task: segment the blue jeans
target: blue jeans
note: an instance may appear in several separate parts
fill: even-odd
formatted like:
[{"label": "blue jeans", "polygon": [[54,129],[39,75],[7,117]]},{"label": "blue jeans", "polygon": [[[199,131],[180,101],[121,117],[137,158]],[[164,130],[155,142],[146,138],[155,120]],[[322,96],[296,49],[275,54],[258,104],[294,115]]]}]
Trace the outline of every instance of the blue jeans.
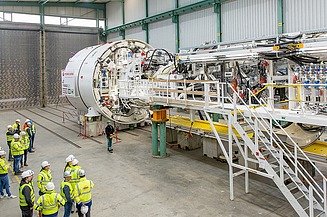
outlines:
[{"label": "blue jeans", "polygon": [[112,138],[107,138],[107,146],[108,150],[112,150]]},{"label": "blue jeans", "polygon": [[20,161],[22,157],[22,155],[17,155],[19,156],[14,156],[14,163],[13,168],[14,166],[14,172],[17,173],[20,169],[20,164],[19,166],[20,162]]},{"label": "blue jeans", "polygon": [[71,212],[73,203],[70,203],[66,202],[64,206],[64,216],[62,217],[70,217],[71,216]]},{"label": "blue jeans", "polygon": [[57,217],[58,216],[58,212],[55,213],[50,215],[46,215],[42,214],[42,217]]},{"label": "blue jeans", "polygon": [[4,189],[5,189],[8,196],[11,196],[9,181],[8,174],[4,175],[0,175],[0,195],[4,196],[2,195],[4,195],[3,190]]}]

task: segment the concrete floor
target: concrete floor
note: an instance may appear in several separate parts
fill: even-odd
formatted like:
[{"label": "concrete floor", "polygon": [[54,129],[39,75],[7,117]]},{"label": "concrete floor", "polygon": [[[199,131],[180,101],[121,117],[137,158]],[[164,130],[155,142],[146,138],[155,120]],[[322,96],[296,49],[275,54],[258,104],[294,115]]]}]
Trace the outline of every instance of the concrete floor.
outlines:
[{"label": "concrete floor", "polygon": [[[56,187],[58,191],[66,158],[69,154],[73,154],[79,159],[81,167],[87,171],[87,178],[94,181],[92,217],[127,216],[254,216],[297,216],[277,188],[260,181],[250,180],[250,194],[244,194],[244,177],[236,177],[235,182],[235,201],[229,201],[229,190],[228,173],[226,165],[201,155],[202,150],[188,151],[169,149],[170,157],[163,159],[156,159],[151,157],[150,149],[151,145],[150,128],[139,129],[118,133],[122,141],[114,145],[114,154],[108,153],[104,144],[105,138],[95,138],[99,142],[78,137],[78,125],[71,121],[62,122],[62,111],[72,111],[69,107],[51,107],[44,109],[34,108],[26,110],[10,111],[0,111],[0,124],[4,135],[6,126],[13,123],[15,119],[20,118],[23,122],[27,117],[37,122],[36,152],[29,155],[28,168],[38,173],[42,161],[47,159],[50,163]],[[0,199],[0,217],[20,217],[19,203],[18,199]],[[11,175],[11,191],[18,196],[19,177]],[[5,138],[3,135],[0,139],[0,144],[7,150]],[[73,146],[71,142],[78,144],[81,148]],[[60,217],[64,213],[61,208]]]}]

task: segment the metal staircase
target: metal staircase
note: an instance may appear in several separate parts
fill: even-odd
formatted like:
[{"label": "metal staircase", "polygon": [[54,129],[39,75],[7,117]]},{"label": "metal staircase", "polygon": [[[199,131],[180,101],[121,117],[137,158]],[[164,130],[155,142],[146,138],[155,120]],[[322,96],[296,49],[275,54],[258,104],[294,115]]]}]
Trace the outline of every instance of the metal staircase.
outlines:
[{"label": "metal staircase", "polygon": [[[292,206],[299,216],[311,216],[309,217],[327,216],[326,191],[326,179],[316,166],[305,154],[273,117],[271,113],[266,107],[267,103],[262,100],[257,99],[253,93],[252,96],[258,101],[260,108],[264,108],[270,117],[270,121],[264,118],[258,113],[254,109],[250,108],[230,85],[226,83],[233,92],[233,97],[228,95],[220,100],[227,100],[234,105],[232,109],[227,109],[225,115],[229,128],[229,149],[227,153],[214,126],[209,114],[215,111],[214,107],[208,106],[204,109],[205,113],[218,142],[221,147],[230,167],[231,199],[233,199],[232,191],[233,179],[236,176],[245,173],[246,191],[248,193],[248,171],[253,172],[272,179],[282,193]],[[245,160],[245,166],[237,165],[231,161],[232,152],[231,147],[235,141]],[[249,168],[247,164],[248,156],[247,149],[249,149],[265,173]],[[283,142],[273,130],[272,124],[273,122],[281,128],[292,143],[287,145]],[[316,179],[309,173],[299,161],[299,155],[309,163],[316,173]],[[254,133],[254,137],[250,138],[246,129],[250,127]],[[239,168],[241,171],[234,173],[232,168]],[[237,107],[237,101],[242,104],[242,108]],[[237,138],[241,138],[242,142]],[[291,149],[289,145],[293,146]]]}]

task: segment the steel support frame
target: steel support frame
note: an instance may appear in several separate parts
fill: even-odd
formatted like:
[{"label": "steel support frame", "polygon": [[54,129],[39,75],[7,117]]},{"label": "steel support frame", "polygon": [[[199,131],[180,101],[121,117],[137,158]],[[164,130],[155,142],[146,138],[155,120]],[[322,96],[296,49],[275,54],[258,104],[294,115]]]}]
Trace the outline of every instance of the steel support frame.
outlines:
[{"label": "steel support frame", "polygon": [[217,15],[216,21],[217,25],[217,34],[216,38],[217,42],[222,42],[222,31],[221,26],[222,28],[221,22],[222,18],[221,17],[222,13],[221,15],[221,2],[222,1],[218,0],[218,2],[214,3],[214,11]]},{"label": "steel support frame", "polygon": [[281,0],[277,0],[277,17],[278,21],[277,19],[278,29],[278,34],[283,34],[284,32],[284,20],[283,3],[285,1]]},{"label": "steel support frame", "polygon": [[[43,4],[44,6],[49,7],[71,7],[95,9],[101,10],[105,10],[106,6],[105,2],[104,4],[100,3],[94,4],[90,3],[86,3],[78,2],[80,3],[64,2],[48,2],[45,4]],[[42,3],[26,1],[1,1],[0,4],[0,6],[20,6],[35,7],[39,7]]]}]

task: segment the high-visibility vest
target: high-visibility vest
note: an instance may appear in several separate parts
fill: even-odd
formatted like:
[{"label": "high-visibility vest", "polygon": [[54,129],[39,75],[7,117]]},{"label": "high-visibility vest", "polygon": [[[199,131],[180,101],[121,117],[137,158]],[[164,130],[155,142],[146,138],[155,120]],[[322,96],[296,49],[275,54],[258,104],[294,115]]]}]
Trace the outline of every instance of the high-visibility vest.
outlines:
[{"label": "high-visibility vest", "polygon": [[8,174],[8,168],[9,166],[4,158],[0,158],[0,173],[1,175],[6,174]]},{"label": "high-visibility vest", "polygon": [[34,124],[31,125],[31,130],[33,134],[36,134],[36,129]]},{"label": "high-visibility vest", "polygon": [[11,152],[13,156],[17,156],[25,154],[24,153],[24,148],[22,143],[20,142],[22,141],[17,141],[13,140],[11,143]]},{"label": "high-visibility vest", "polygon": [[26,199],[22,192],[25,187],[26,186],[30,188],[30,195],[33,205],[35,201],[35,197],[34,188],[32,182],[29,183],[26,183],[20,186],[19,191],[19,205],[22,206],[28,206],[27,201],[26,203]]},{"label": "high-visibility vest", "polygon": [[75,200],[78,204],[80,202],[84,203],[87,203],[91,201],[92,199],[91,189],[94,187],[94,183],[90,180],[88,180],[84,177],[82,178],[81,178],[79,183],[76,184],[75,189],[75,193],[76,195]]},{"label": "high-visibility vest", "polygon": [[12,126],[12,127],[15,131],[19,131],[20,133],[21,128],[20,130],[21,125],[16,123],[15,122]]},{"label": "high-visibility vest", "polygon": [[26,136],[21,138],[21,142],[23,145],[24,150],[30,149],[29,148],[30,144],[30,140],[28,136],[26,135],[24,135]]},{"label": "high-visibility vest", "polygon": [[58,212],[60,205],[63,206],[65,203],[64,199],[61,196],[61,195],[53,191],[48,191],[37,200],[36,209],[37,210],[41,211],[43,215],[50,215]]},{"label": "high-visibility vest", "polygon": [[64,180],[64,181],[61,182],[60,189],[60,194],[64,199],[67,203],[67,199],[65,195],[63,190],[65,186],[68,186],[71,199],[73,200],[74,198],[74,189],[72,187],[71,183],[68,182]]},{"label": "high-visibility vest", "polygon": [[79,170],[81,170],[81,166],[77,165],[73,166],[70,167],[71,177],[71,181],[70,181],[73,185],[77,183],[78,183],[80,178],[78,172],[79,174]]},{"label": "high-visibility vest", "polygon": [[14,135],[9,135],[7,134],[9,131],[8,129],[6,132],[6,139],[8,143],[10,140],[10,142],[14,139],[13,136]]},{"label": "high-visibility vest", "polygon": [[37,185],[39,189],[42,193],[45,193],[46,191],[45,187],[47,184],[47,183],[52,181],[52,175],[50,170],[44,170],[42,169],[38,175],[37,180]]}]

